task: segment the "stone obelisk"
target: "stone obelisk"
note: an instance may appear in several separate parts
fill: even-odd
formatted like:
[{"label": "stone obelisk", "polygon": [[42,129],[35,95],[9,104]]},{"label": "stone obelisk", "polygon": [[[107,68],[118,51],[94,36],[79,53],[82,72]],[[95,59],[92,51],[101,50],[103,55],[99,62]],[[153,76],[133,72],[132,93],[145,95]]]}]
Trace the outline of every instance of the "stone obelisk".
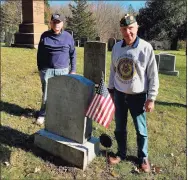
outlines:
[{"label": "stone obelisk", "polygon": [[48,30],[48,26],[44,24],[44,0],[22,0],[22,24],[19,25],[19,32],[15,33],[15,44],[12,44],[12,46],[16,47],[20,47],[37,48],[40,38],[41,34],[45,31]]}]

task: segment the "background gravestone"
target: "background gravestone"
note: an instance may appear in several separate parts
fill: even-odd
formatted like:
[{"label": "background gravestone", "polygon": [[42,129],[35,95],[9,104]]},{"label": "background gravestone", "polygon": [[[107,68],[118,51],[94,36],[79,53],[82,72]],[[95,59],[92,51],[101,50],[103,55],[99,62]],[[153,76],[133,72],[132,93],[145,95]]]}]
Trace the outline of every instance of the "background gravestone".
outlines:
[{"label": "background gravestone", "polygon": [[91,80],[96,84],[99,84],[100,80],[101,80],[102,72],[104,73],[104,79],[105,81],[106,67],[106,43],[100,42],[93,41],[95,42],[90,41],[92,42],[86,42],[84,48],[84,77],[85,77]]},{"label": "background gravestone", "polygon": [[40,37],[43,32],[48,30],[48,26],[44,24],[44,0],[36,1],[38,0],[22,0],[22,14],[23,20],[22,24],[19,25],[19,32],[17,33],[15,33],[15,44],[12,44],[12,46],[21,47],[37,48],[39,43]]},{"label": "background gravestone", "polygon": [[47,103],[47,109],[45,123],[45,129],[58,135],[68,138],[77,142],[82,143],[86,142],[91,136],[92,128],[92,121],[85,116],[85,112],[92,98],[94,93],[94,89],[85,85],[90,81],[80,82],[84,77],[79,77],[80,79],[73,78],[70,76],[60,76],[55,78],[51,78],[49,81]]},{"label": "background gravestone", "polygon": [[96,38],[96,41],[100,41],[100,37],[98,35]]},{"label": "background gravestone", "polygon": [[88,40],[88,38],[86,37],[81,37],[80,42],[80,47],[84,47],[85,42],[89,41]]},{"label": "background gravestone", "polygon": [[112,51],[112,49],[115,43],[116,43],[116,39],[114,38],[109,38],[108,43],[108,51]]},{"label": "background gravestone", "polygon": [[159,54],[160,58],[159,68],[159,72],[162,73],[170,75],[175,75],[175,76],[179,75],[179,71],[176,71],[175,68],[176,60],[176,56],[168,54],[164,54],[163,52],[163,54]]}]

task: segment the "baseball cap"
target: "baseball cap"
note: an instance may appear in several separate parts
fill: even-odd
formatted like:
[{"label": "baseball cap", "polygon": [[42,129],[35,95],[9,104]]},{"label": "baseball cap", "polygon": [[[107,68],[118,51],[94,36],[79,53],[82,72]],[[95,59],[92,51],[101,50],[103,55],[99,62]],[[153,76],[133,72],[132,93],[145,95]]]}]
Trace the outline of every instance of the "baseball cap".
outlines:
[{"label": "baseball cap", "polygon": [[64,21],[64,16],[62,14],[54,13],[56,14],[52,14],[51,19],[51,21],[57,20],[58,21]]},{"label": "baseball cap", "polygon": [[120,27],[122,27],[127,26],[136,22],[136,20],[135,16],[129,14],[125,14],[124,17],[121,18],[120,23]]}]

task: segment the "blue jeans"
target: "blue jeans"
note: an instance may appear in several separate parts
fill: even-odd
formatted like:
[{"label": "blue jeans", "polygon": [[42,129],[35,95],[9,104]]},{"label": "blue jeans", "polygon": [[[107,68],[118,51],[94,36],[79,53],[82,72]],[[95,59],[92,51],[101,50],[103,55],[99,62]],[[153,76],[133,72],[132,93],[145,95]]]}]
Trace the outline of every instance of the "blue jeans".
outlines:
[{"label": "blue jeans", "polygon": [[116,140],[117,140],[118,147],[118,151],[117,155],[118,155],[123,159],[127,158],[126,157],[127,145],[127,122],[128,110],[130,111],[134,124],[136,130],[137,138],[137,143],[138,149],[137,154],[139,159],[147,158],[148,156],[148,141],[147,128],[146,117],[146,113],[144,110],[144,106],[146,99],[146,93],[131,95],[126,94],[118,91],[119,90],[115,90],[114,93],[114,98],[116,110],[115,113],[115,119],[116,127],[114,132]]},{"label": "blue jeans", "polygon": [[47,93],[48,79],[53,77],[56,76],[64,75],[69,73],[69,68],[66,68],[62,69],[52,69],[42,70],[38,73],[40,73],[40,77],[42,86],[42,100],[41,107],[39,112],[39,116],[45,116],[46,107]]}]

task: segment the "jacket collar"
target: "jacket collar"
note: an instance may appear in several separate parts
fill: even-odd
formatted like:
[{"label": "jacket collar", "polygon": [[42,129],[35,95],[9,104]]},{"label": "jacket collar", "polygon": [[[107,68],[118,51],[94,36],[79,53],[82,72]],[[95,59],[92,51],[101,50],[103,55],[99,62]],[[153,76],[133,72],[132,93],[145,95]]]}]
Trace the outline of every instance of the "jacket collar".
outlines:
[{"label": "jacket collar", "polygon": [[[138,35],[132,45],[133,48],[136,48],[138,46],[139,42],[140,37],[139,39]],[[125,47],[126,45],[126,43],[124,39],[123,40],[121,47]]]}]

